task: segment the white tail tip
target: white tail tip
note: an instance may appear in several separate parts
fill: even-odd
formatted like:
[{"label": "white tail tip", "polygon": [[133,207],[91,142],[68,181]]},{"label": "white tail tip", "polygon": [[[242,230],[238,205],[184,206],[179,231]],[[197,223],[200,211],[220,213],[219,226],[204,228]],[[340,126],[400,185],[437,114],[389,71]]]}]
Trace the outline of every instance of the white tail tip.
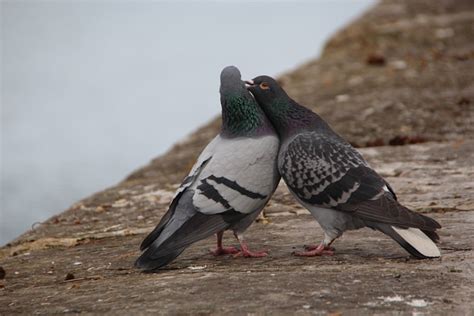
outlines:
[{"label": "white tail tip", "polygon": [[405,229],[392,226],[396,233],[401,237],[421,254],[427,257],[440,257],[441,255],[440,251],[434,242],[419,229],[415,228],[411,228]]}]

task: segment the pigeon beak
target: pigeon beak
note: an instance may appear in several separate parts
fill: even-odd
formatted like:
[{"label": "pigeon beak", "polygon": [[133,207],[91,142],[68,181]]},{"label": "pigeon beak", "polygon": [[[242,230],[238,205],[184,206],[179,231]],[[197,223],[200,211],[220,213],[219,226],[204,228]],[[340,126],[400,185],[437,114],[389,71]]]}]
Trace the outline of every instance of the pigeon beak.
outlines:
[{"label": "pigeon beak", "polygon": [[245,85],[247,89],[253,86],[254,85],[254,81],[252,80],[246,80],[245,83]]}]

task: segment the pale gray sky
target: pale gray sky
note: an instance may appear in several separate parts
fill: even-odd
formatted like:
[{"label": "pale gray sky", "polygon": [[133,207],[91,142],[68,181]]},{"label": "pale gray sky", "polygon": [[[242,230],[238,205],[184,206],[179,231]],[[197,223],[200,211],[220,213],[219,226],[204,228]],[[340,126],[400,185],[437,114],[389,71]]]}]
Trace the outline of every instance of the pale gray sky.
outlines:
[{"label": "pale gray sky", "polygon": [[262,74],[275,75],[289,70],[319,54],[323,42],[334,32],[369,7],[375,1],[253,2],[208,2],[94,1],[1,1],[1,103],[2,171],[1,178],[0,245],[15,237],[37,221],[42,221],[89,194],[118,182],[135,169],[162,153],[174,143],[220,112],[218,90],[220,69],[231,64],[238,66],[246,79]]}]

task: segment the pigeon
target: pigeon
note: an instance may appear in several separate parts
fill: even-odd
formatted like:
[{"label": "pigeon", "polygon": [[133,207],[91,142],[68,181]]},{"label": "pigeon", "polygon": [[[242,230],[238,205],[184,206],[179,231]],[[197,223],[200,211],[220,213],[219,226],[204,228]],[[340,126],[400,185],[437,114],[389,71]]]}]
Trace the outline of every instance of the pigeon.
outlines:
[{"label": "pigeon", "polygon": [[441,228],[440,224],[432,218],[417,213],[400,204],[394,191],[386,181],[370,167],[359,152],[333,130],[320,116],[291,99],[278,83],[270,76],[259,76],[246,82],[247,87],[263,110],[279,135],[281,141],[278,157],[278,169],[285,183],[296,200],[309,210],[324,231],[324,239],[320,244],[306,247],[306,251],[296,252],[295,255],[305,256],[330,255],[335,254],[331,244],[346,231],[367,227],[381,232],[392,238],[411,255],[418,258],[431,258],[440,256],[440,252],[435,243],[440,239],[435,230]]},{"label": "pigeon", "polygon": [[[262,257],[268,254],[264,251],[250,251],[242,234],[255,220],[274,192],[279,182],[280,178],[277,168],[277,159],[279,144],[278,136],[270,123],[242,81],[240,72],[235,66],[228,66],[222,70],[220,78],[220,98],[222,109],[222,124],[221,131],[203,150],[189,174],[183,181],[171,203],[167,212],[153,231],[143,240],[140,249],[144,251],[135,263],[136,267],[146,270],[155,270],[168,264],[183,252],[191,244],[217,233],[217,247],[212,253],[216,255],[230,254],[241,255],[245,257]],[[222,246],[222,237],[225,230],[232,230],[242,249]]]}]

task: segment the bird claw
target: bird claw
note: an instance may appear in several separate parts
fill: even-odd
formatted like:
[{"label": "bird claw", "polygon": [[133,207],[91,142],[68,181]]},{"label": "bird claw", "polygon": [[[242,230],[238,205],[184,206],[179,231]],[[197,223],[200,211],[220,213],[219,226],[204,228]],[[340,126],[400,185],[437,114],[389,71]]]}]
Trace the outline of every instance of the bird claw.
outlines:
[{"label": "bird claw", "polygon": [[240,250],[234,247],[220,247],[222,248],[217,248],[213,250],[211,249],[210,248],[210,253],[215,256],[225,255],[230,254],[237,254],[241,251]]},{"label": "bird claw", "polygon": [[256,251],[242,250],[244,251],[239,251],[238,253],[234,255],[235,258],[238,257],[254,258],[258,258],[267,256],[268,254],[269,253],[265,250],[260,251]]},{"label": "bird claw", "polygon": [[[304,245],[304,249],[307,251],[312,251],[318,249],[318,247],[321,245],[317,244],[319,245]],[[324,250],[329,251],[335,252],[335,248],[333,247],[329,247],[328,246],[324,247]]]},{"label": "bird claw", "polygon": [[330,256],[334,255],[334,248],[330,247],[326,247],[321,244],[315,247],[313,246],[305,246],[306,251],[296,251],[292,253],[293,255],[298,256],[308,257],[319,256],[327,255]]}]

